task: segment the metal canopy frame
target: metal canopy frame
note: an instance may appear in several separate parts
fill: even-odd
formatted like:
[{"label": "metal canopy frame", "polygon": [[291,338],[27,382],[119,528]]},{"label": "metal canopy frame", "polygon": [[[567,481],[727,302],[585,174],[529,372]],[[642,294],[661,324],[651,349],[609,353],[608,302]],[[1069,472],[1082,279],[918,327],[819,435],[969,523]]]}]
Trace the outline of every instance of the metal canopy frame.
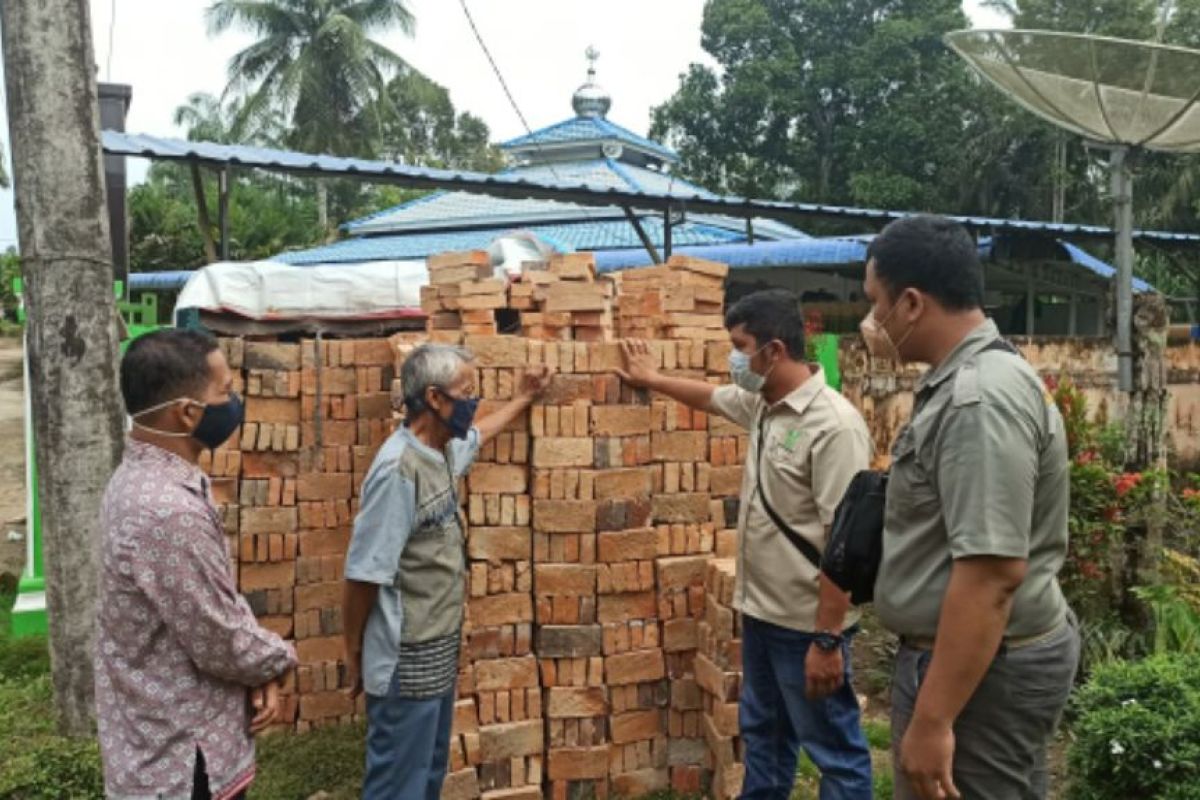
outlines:
[{"label": "metal canopy frame", "polygon": [[[913,214],[908,212],[728,197],[700,197],[693,194],[670,194],[526,180],[514,176],[420,168],[387,162],[314,155],[298,152],[180,140],[104,131],[102,135],[104,153],[198,164],[219,171],[227,167],[242,167],[312,178],[342,177],[430,190],[453,190],[514,199],[544,199],[595,207],[618,207],[667,215],[683,213],[714,214],[746,219],[760,217],[791,223],[813,220],[864,222],[875,228]],[[1114,230],[1104,226],[1012,220],[986,217],[949,216],[976,233],[1007,233],[1028,236],[1112,241]],[[1152,242],[1163,249],[1200,250],[1200,234],[1147,231],[1133,231],[1134,240]]]}]

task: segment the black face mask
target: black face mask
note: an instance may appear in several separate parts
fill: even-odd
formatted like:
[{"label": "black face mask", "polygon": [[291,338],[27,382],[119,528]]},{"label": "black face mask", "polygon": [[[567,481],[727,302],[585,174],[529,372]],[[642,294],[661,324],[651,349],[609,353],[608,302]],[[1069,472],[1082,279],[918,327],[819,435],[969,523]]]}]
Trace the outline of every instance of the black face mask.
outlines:
[{"label": "black face mask", "polygon": [[451,434],[454,438],[463,439],[467,436],[473,424],[479,403],[479,398],[456,398],[451,396],[443,390],[439,390],[443,396],[452,401],[453,405],[450,419],[441,421],[449,428]]},{"label": "black face mask", "polygon": [[233,435],[244,422],[244,406],[240,397],[231,391],[229,400],[223,404],[206,404],[201,420],[191,435],[210,449],[216,449]]},{"label": "black face mask", "polygon": [[[244,415],[244,407],[241,398],[235,393],[231,392],[229,401],[217,404],[205,404],[186,398],[169,401],[144,410],[133,416],[135,426],[150,432],[177,438],[192,437],[209,449],[216,449],[231,437],[243,423]],[[191,433],[169,432],[147,427],[136,422],[136,418],[172,404],[181,402],[204,406],[204,412],[196,428]]]}]

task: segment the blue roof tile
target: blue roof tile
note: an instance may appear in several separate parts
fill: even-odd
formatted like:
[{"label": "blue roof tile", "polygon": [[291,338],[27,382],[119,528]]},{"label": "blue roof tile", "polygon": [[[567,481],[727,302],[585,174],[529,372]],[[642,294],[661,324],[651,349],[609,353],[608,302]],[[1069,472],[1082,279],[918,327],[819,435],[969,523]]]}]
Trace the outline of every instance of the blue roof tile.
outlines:
[{"label": "blue roof tile", "polygon": [[680,161],[678,154],[663,145],[629,130],[604,118],[576,117],[538,130],[502,143],[500,147],[507,150],[524,149],[543,145],[576,144],[614,140],[651,153],[672,163]]}]

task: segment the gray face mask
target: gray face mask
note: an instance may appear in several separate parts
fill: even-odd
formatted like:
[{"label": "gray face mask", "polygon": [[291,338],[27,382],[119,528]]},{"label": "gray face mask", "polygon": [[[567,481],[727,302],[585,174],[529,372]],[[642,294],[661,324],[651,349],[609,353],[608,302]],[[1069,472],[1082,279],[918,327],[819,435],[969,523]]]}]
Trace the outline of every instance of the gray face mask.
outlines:
[{"label": "gray face mask", "polygon": [[764,350],[767,345],[765,345],[753,354],[747,354],[737,350],[731,351],[729,355],[729,365],[732,379],[734,384],[746,391],[757,394],[761,392],[770,370],[765,375],[761,375],[751,369],[750,362],[753,357]]}]

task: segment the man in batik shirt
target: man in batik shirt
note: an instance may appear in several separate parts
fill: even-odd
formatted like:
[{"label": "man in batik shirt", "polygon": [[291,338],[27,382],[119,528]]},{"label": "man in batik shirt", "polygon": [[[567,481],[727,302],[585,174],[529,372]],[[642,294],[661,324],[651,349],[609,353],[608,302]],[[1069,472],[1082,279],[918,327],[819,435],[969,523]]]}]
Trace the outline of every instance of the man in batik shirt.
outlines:
[{"label": "man in batik shirt", "polygon": [[204,449],[218,447],[236,431],[242,420],[241,400],[232,391],[233,376],[214,338],[193,331],[163,330],[135,340],[122,361],[120,380],[125,406],[134,423],[122,460],[105,493],[96,668],[96,700],[107,797],[122,800],[226,800],[242,797],[255,776],[254,734],[277,719],[280,678],[295,665],[295,653],[279,636],[261,627],[234,582],[220,517],[211,497],[209,480],[197,465]]}]

